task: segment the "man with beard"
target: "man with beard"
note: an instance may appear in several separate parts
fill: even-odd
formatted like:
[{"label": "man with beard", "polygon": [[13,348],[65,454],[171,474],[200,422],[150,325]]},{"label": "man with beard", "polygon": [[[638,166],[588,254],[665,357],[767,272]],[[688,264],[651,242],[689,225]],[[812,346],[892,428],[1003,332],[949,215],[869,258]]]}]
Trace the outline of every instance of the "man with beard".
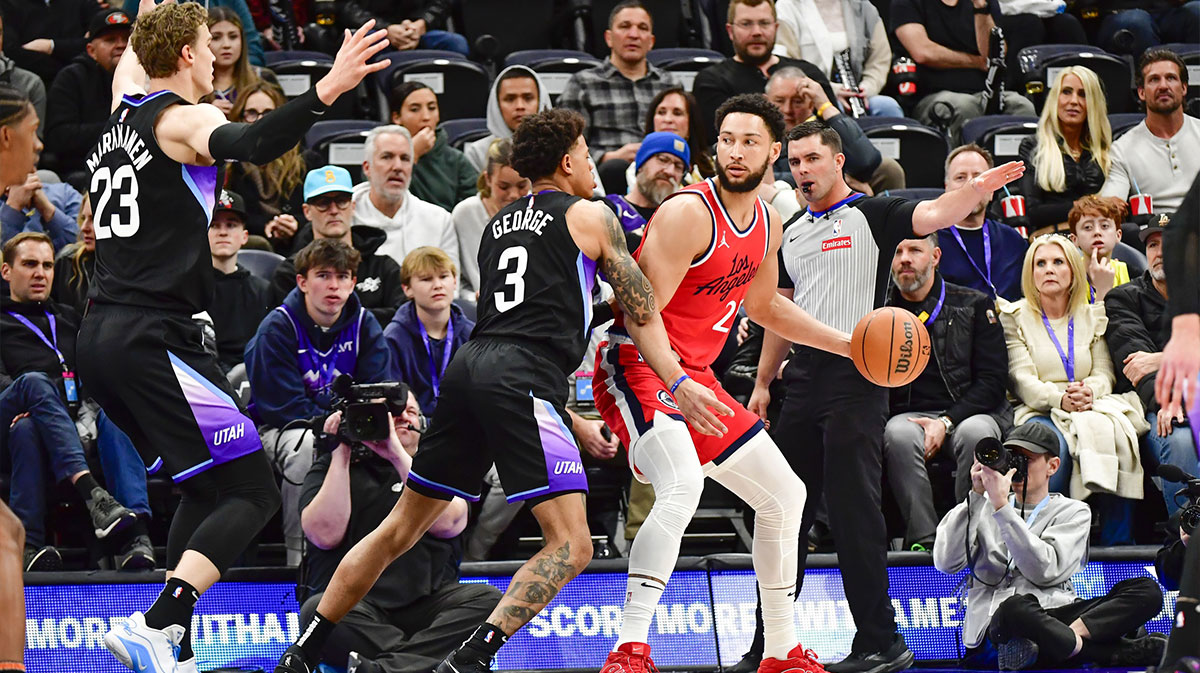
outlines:
[{"label": "man with beard", "polygon": [[1138,192],[1152,196],[1153,212],[1176,212],[1200,167],[1200,120],[1183,114],[1183,101],[1189,85],[1187,68],[1179,56],[1167,49],[1150,49],[1145,52],[1140,61],[1136,79],[1138,96],[1146,105],[1146,119],[1113,143],[1110,170],[1101,191],[1101,196],[1114,196],[1124,200]]},{"label": "man with beard", "polygon": [[983,293],[945,281],[938,270],[941,251],[937,246],[937,233],[899,242],[890,269],[896,289],[887,304],[908,310],[922,319],[928,329],[933,351],[924,371],[911,384],[889,391],[889,416],[883,439],[887,478],[906,522],[905,547],[918,551],[931,551],[938,520],[926,463],[945,446],[949,448],[958,467],[954,495],[960,502],[972,488],[970,473],[976,445],[984,437],[1002,438],[1002,431],[1012,424],[1012,411],[1004,395],[1009,372],[1005,339],[991,300]]},{"label": "man with beard", "polygon": [[[778,69],[789,66],[798,68],[809,78],[819,84],[825,95],[826,102],[837,100],[829,81],[820,68],[809,62],[773,54],[776,41],[777,24],[774,0],[730,0],[728,12],[727,31],[735,52],[733,59],[726,59],[699,72],[694,82],[693,89],[706,129],[715,129],[714,118],[716,109],[733,95],[764,92],[769,77]],[[815,112],[819,117],[826,109],[818,106]]]},{"label": "man with beard", "polygon": [[623,229],[640,241],[640,233],[660,205],[664,201],[679,188],[690,161],[690,150],[686,140],[672,132],[654,132],[644,138],[636,155],[635,161],[636,179],[625,197],[614,194],[606,195],[605,201],[618,215]]},{"label": "man with beard", "polygon": [[[664,305],[661,313],[674,357],[663,358],[630,340],[626,316],[618,315],[598,353],[594,387],[596,404],[605,422],[629,449],[630,464],[638,480],[652,484],[657,498],[630,549],[628,591],[619,638],[603,669],[607,673],[643,673],[654,670],[647,641],[654,610],[676,564],[683,531],[697,508],[706,477],[710,477],[744,500],[757,513],[752,557],[766,625],[761,673],[824,672],[812,653],[799,645],[793,619],[800,517],[805,503],[805,486],[790,469],[758,418],[735,401],[718,383],[710,366],[722,349],[743,302],[750,319],[793,340],[844,359],[848,354],[849,335],[820,323],[774,291],[782,230],[779,215],[759,199],[756,192],[779,152],[785,124],[781,113],[760,94],[735,96],[718,108],[717,177],[683,188],[661,205],[637,253],[639,265]],[[705,394],[717,397],[708,405],[717,414],[688,426],[681,411]]]},{"label": "man with beard", "polygon": [[[828,667],[832,673],[888,673],[910,667],[914,657],[898,632],[888,592],[886,527],[881,507],[882,441],[888,410],[888,392],[864,379],[849,361],[809,348],[799,348],[782,375],[788,390],[774,434],[790,464],[811,491],[799,535],[806,537],[824,490],[847,600],[858,630],[849,657]],[[893,251],[905,239],[924,236],[963,220],[985,197],[1023,174],[1023,163],[1014,162],[991,169],[935,200],[917,202],[895,197],[867,197],[850,189],[844,181],[840,138],[834,130],[816,121],[803,123],[787,133],[789,163],[796,183],[809,207],[788,223],[781,248],[780,292],[824,323],[849,333],[864,315],[883,305]],[[791,345],[784,337],[766,333],[749,409],[765,419],[770,399],[769,387]],[[799,545],[800,567],[804,568],[807,546]],[[753,648],[746,658],[758,656]]]}]

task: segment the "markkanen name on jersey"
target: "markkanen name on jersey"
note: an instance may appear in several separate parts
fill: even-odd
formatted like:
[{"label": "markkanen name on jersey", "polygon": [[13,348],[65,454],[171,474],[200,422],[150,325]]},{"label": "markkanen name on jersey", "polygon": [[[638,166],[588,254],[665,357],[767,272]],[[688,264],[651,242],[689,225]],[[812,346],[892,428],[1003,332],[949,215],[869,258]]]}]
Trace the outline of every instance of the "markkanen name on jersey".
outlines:
[{"label": "markkanen name on jersey", "polygon": [[129,126],[119,124],[114,126],[101,136],[94,151],[86,162],[88,170],[94,172],[99,165],[102,157],[109,152],[116,149],[122,149],[129,157],[135,169],[139,170],[149,163],[152,157],[136,130]]}]

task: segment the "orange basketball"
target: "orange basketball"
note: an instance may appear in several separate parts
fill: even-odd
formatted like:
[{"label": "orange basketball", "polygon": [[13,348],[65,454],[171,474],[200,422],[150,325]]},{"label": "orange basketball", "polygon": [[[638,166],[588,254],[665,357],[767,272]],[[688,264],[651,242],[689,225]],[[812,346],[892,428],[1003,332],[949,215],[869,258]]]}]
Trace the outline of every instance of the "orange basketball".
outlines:
[{"label": "orange basketball", "polygon": [[916,379],[925,368],[930,357],[931,341],[925,326],[912,312],[896,307],[884,307],[875,310],[863,317],[856,326],[852,334],[850,350],[852,359],[857,369],[866,379],[879,386],[892,388],[907,385]]}]

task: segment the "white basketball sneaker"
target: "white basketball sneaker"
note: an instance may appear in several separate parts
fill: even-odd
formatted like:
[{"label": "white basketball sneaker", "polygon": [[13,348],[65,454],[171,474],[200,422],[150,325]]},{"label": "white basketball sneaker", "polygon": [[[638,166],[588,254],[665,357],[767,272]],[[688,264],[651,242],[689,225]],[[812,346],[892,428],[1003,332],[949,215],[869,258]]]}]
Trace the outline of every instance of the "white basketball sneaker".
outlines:
[{"label": "white basketball sneaker", "polygon": [[[143,613],[136,612],[121,623],[111,629],[104,637],[104,645],[122,664],[136,673],[178,673],[187,670],[180,667],[176,660],[179,646],[185,632],[182,626],[172,625],[160,630],[151,628],[146,625]],[[191,671],[195,670],[193,659]]]}]

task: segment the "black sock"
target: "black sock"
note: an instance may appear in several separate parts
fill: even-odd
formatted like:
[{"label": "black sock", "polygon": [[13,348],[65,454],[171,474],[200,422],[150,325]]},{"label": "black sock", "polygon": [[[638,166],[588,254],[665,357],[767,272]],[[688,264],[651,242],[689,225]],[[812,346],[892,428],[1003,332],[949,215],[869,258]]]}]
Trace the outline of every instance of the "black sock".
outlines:
[{"label": "black sock", "polygon": [[161,629],[171,625],[180,625],[186,629],[190,628],[193,611],[198,598],[198,593],[196,589],[186,582],[176,577],[167,580],[166,585],[154,603],[145,613],[145,622],[150,628]]},{"label": "black sock", "polygon": [[461,658],[470,661],[473,656],[479,664],[489,666],[500,648],[506,643],[508,636],[497,627],[486,622],[479,626],[471,636],[456,653]]},{"label": "black sock", "polygon": [[181,662],[187,661],[195,657],[192,647],[190,636],[190,619],[189,624],[185,625],[187,627],[180,643],[180,648],[177,660]]},{"label": "black sock", "polygon": [[94,478],[90,472],[86,472],[73,484],[83,499],[90,504],[92,497],[92,490],[101,486]]},{"label": "black sock", "polygon": [[313,617],[295,645],[300,647],[310,662],[316,662],[320,660],[320,654],[324,644],[329,636],[338,624],[324,617],[318,612],[314,612]]}]

